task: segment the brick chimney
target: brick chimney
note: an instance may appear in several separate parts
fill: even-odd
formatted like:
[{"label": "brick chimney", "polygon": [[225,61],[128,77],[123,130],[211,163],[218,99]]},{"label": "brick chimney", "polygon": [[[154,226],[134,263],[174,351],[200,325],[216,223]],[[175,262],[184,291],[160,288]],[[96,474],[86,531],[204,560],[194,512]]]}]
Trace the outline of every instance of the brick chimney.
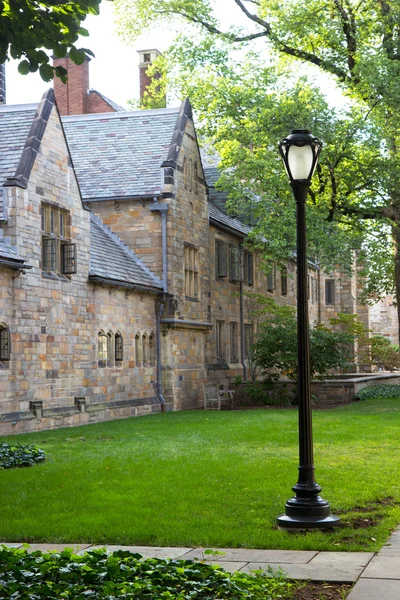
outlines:
[{"label": "brick chimney", "polygon": [[54,77],[54,91],[59,112],[63,116],[68,115],[87,114],[87,102],[89,87],[89,64],[90,58],[86,58],[83,64],[77,65],[71,61],[68,56],[64,58],[53,58],[53,67],[62,66],[68,71],[68,80],[65,85],[60,78]]},{"label": "brick chimney", "polygon": [[5,64],[3,63],[4,64],[0,64],[0,104],[6,104],[6,89],[5,68]]},{"label": "brick chimney", "polygon": [[[145,92],[147,91],[152,81],[152,77],[147,74],[148,69],[156,58],[161,55],[161,52],[156,49],[152,49],[150,50],[144,50],[138,51],[139,57],[140,90],[140,101],[143,101]],[[155,73],[154,78],[156,79],[160,77],[160,74]],[[164,108],[166,105],[166,97],[164,97],[163,106]]]}]

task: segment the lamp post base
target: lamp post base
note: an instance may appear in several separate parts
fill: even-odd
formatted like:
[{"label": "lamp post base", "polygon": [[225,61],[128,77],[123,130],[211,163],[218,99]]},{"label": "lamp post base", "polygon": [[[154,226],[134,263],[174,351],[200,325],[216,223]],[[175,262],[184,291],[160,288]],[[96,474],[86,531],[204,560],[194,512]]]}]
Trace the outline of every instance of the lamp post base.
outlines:
[{"label": "lamp post base", "polygon": [[277,522],[278,528],[286,530],[301,529],[332,528],[340,523],[340,518],[330,514],[330,507],[329,503],[318,495],[317,496],[309,494],[309,497],[295,497],[287,501],[285,508],[285,514],[281,515],[277,518]]},{"label": "lamp post base", "polygon": [[290,517],[286,515],[277,516],[277,525],[280,530],[295,530],[318,529],[325,529],[332,528],[338,525],[340,521],[340,518],[332,515],[323,518],[313,517]]}]

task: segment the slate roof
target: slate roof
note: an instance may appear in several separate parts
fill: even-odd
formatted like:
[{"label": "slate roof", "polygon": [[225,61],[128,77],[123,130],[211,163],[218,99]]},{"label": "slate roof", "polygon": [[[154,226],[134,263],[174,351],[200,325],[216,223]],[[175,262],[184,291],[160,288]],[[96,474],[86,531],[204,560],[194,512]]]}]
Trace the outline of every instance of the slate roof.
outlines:
[{"label": "slate roof", "polygon": [[0,105],[0,218],[3,218],[3,195],[4,191],[3,186],[7,177],[11,177],[15,175],[18,164],[32,125],[38,105],[36,104],[28,105]]},{"label": "slate roof", "polygon": [[227,193],[220,189],[215,187],[216,182],[220,179],[220,174],[218,168],[214,166],[209,166],[204,168],[206,182],[209,188],[209,198],[220,210],[225,211],[225,206],[228,199]]},{"label": "slate roof", "polygon": [[63,123],[70,151],[82,194],[83,200],[99,200],[107,198],[151,197],[161,192],[161,164],[167,159],[180,108],[164,109],[70,116],[63,117]]},{"label": "slate roof", "polygon": [[9,261],[15,261],[19,263],[23,263],[24,259],[15,251],[13,249],[4,239],[5,238],[0,237],[0,260],[3,259]]},{"label": "slate roof", "polygon": [[238,232],[244,236],[248,235],[252,230],[252,228],[246,225],[236,218],[225,214],[214,204],[210,200],[208,204],[209,210],[209,216],[210,220],[215,221],[222,226],[227,227],[233,230]]},{"label": "slate roof", "polygon": [[133,287],[137,286],[158,291],[163,289],[161,280],[149,270],[147,266],[137,257],[135,253],[126,246],[123,243],[98,217],[91,213],[90,215],[91,231],[91,252],[89,278],[94,279],[104,279],[113,282],[118,282],[129,284]]}]

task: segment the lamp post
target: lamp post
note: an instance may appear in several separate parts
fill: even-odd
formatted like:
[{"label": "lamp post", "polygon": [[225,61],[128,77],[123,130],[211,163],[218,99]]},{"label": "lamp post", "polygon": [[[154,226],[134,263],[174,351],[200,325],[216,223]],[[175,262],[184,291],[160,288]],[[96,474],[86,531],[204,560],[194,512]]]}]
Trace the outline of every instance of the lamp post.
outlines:
[{"label": "lamp post", "polygon": [[313,458],[311,390],[307,277],[306,218],[305,204],[312,177],[317,164],[322,145],[308,130],[292,130],[289,136],[279,142],[279,150],[294,193],[297,210],[297,314],[298,348],[299,458],[299,472],[298,481],[292,489],[296,495],[285,504],[285,513],[277,518],[278,527],[285,530],[332,527],[338,524],[339,518],[331,515],[329,503],[320,497],[321,488],[315,480]]}]

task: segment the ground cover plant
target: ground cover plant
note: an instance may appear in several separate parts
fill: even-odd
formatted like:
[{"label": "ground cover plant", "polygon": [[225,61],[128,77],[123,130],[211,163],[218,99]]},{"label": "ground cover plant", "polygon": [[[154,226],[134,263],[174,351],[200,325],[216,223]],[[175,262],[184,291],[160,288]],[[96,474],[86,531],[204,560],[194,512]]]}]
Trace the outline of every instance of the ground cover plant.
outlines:
[{"label": "ground cover plant", "polygon": [[40,449],[33,445],[20,444],[19,442],[11,444],[5,443],[0,443],[0,469],[6,469],[20,467],[32,466],[36,463],[43,462],[45,459],[45,453]]},{"label": "ground cover plant", "polygon": [[67,549],[59,553],[45,554],[38,552],[29,554],[24,550],[11,550],[3,547],[0,551],[0,599],[12,598],[19,600],[30,598],[52,600],[63,598],[74,600],[105,600],[121,598],[140,599],[148,598],[154,600],[172,598],[176,600],[215,600],[219,598],[235,600],[249,599],[258,600],[291,599],[294,584],[286,581],[281,573],[275,574],[271,572],[251,574],[239,573],[230,574],[222,569],[202,561],[177,560],[149,558],[141,561],[141,555],[123,551],[116,551],[109,555],[104,550],[95,550],[80,556]]},{"label": "ground cover plant", "polygon": [[396,399],[367,400],[344,407],[314,412],[314,430],[316,477],[334,513],[342,516],[342,526],[331,533],[317,532],[290,534],[276,530],[275,519],[283,510],[298,475],[297,409],[265,409],[241,411],[195,411],[163,414],[19,436],[19,442],[37,444],[46,450],[47,461],[30,469],[13,469],[1,471],[0,500],[1,505],[0,540],[6,541],[87,543],[129,545],[150,545],[217,548],[238,547],[327,550],[377,550],[400,521],[400,447],[398,442],[400,426],[400,401]]}]

